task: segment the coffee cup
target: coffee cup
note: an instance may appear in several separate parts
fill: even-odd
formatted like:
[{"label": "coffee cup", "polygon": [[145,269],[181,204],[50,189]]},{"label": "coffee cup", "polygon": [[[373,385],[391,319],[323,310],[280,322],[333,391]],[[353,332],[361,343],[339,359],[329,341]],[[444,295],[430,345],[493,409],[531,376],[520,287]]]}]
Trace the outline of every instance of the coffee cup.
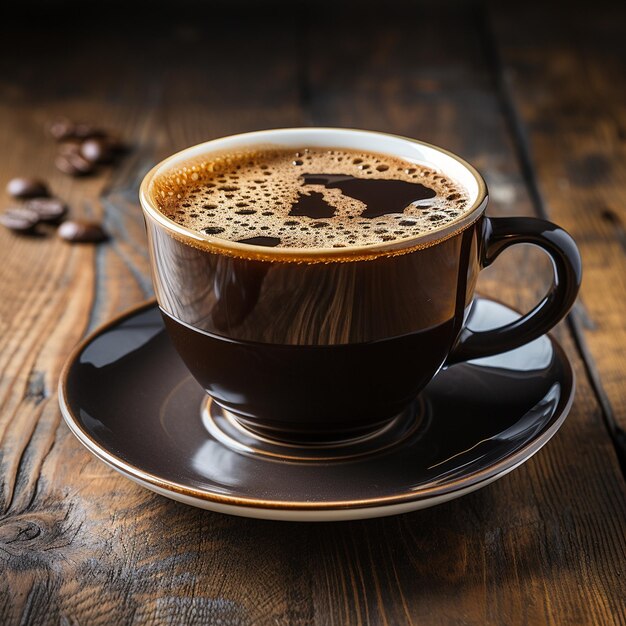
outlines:
[{"label": "coffee cup", "polygon": [[[412,139],[368,131],[325,128],[297,128],[255,132],[227,137],[194,146],[167,158],[148,173],[141,186],[140,197],[146,224],[155,292],[170,338],[189,370],[217,405],[245,428],[258,435],[282,441],[304,443],[333,442],[368,436],[407,409],[441,368],[515,349],[546,333],[565,316],[575,300],[581,280],[581,260],[574,241],[563,229],[545,220],[526,217],[486,217],[488,191],[482,176],[466,161],[443,149]],[[303,173],[297,180],[316,190],[297,196],[310,202],[316,192],[321,200],[358,213],[344,228],[327,213],[324,218],[309,217],[289,208],[313,239],[293,246],[299,226],[281,226],[272,238],[254,229],[272,217],[234,185],[228,185],[265,155],[300,154],[333,154],[334,173],[307,170],[307,156],[292,161]],[[535,244],[553,260],[554,280],[546,296],[528,314],[503,327],[485,331],[470,330],[465,324],[473,302],[477,275],[505,249],[517,243]],[[414,231],[393,230],[372,242],[378,218],[358,210],[368,198],[365,179],[375,180],[378,169],[371,167],[352,176],[337,174],[337,154],[360,154],[361,166],[376,162],[385,181],[376,187],[378,205],[384,203],[385,184],[394,195],[401,185],[390,180],[390,170],[418,189],[411,177],[421,176],[422,187],[452,185],[463,191],[446,197],[462,196],[462,209],[429,208],[427,198],[413,202],[411,211],[417,216],[433,212],[441,217],[422,227],[396,207],[396,214],[380,218],[408,224]],[[219,195],[204,213],[178,220],[175,208],[203,198],[202,184]],[[254,237],[227,237],[225,215],[240,192],[243,199],[237,226],[258,234]],[[282,200],[272,196],[272,162],[269,158],[269,174],[254,184],[265,209]],[[198,227],[193,220],[208,214],[225,226]],[[280,232],[292,237],[290,245],[280,245]],[[410,164],[404,169],[391,167],[386,162]],[[314,230],[317,223],[325,234],[320,241]]]}]

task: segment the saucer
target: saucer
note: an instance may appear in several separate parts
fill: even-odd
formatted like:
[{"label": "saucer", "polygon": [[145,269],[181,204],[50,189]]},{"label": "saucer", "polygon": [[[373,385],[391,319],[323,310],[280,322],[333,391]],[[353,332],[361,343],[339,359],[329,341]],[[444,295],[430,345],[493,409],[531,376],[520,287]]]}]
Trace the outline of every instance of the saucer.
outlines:
[{"label": "saucer", "polygon": [[[211,402],[189,373],[167,337],[157,304],[152,300],[109,322],[79,345],[66,364],[59,385],[60,405],[67,425],[89,451],[124,476],[160,494],[191,505],[228,514],[276,520],[321,521],[360,519],[397,514],[424,508],[462,496],[500,478],[530,458],[556,433],[570,408],[574,392],[574,374],[563,351],[556,341],[547,335],[511,352],[456,365],[440,371],[409,409],[377,432],[357,440],[305,447],[264,439],[245,429],[234,418]],[[499,326],[518,318],[519,314],[492,299],[476,298],[467,324],[476,331]]]}]

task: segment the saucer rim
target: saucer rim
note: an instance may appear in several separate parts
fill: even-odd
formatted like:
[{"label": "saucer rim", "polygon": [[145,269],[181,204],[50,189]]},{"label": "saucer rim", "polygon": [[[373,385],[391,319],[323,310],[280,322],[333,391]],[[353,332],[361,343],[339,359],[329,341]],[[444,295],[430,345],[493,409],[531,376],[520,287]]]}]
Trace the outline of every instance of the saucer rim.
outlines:
[{"label": "saucer rim", "polygon": [[451,492],[439,494],[431,497],[403,502],[364,507],[350,507],[331,509],[319,507],[311,509],[266,508],[228,504],[170,491],[144,481],[112,465],[107,461],[98,457],[105,464],[136,484],[168,499],[201,509],[228,515],[265,520],[291,522],[329,522],[362,520],[399,515],[433,507],[464,496],[481,489],[498,480],[519,467],[543,447],[540,446],[526,457],[501,472],[475,483]]},{"label": "saucer rim", "polygon": [[[487,485],[513,470],[530,458],[544,446],[557,432],[568,415],[574,399],[576,386],[576,375],[565,352],[556,339],[549,332],[546,336],[564,369],[564,376],[569,384],[568,397],[561,397],[550,422],[541,432],[516,451],[497,462],[482,469],[441,484],[407,493],[364,499],[319,502],[266,500],[246,497],[218,494],[170,481],[143,470],[109,452],[90,435],[69,407],[66,389],[71,368],[85,348],[97,338],[126,319],[147,309],[160,306],[154,297],[124,311],[100,326],[87,336],[72,350],[63,367],[58,383],[58,399],[63,418],[70,430],[88,450],[107,465],[138,484],[167,497],[203,508],[256,518],[275,519],[295,519],[306,513],[368,511],[367,517],[383,516],[388,513],[375,514],[377,509],[388,510],[392,507],[407,505],[406,512],[426,507],[458,497]],[[474,300],[483,299],[502,305],[518,313],[516,309],[497,299],[476,294]],[[347,515],[342,519],[360,519]],[[276,512],[276,518],[270,512]]]}]

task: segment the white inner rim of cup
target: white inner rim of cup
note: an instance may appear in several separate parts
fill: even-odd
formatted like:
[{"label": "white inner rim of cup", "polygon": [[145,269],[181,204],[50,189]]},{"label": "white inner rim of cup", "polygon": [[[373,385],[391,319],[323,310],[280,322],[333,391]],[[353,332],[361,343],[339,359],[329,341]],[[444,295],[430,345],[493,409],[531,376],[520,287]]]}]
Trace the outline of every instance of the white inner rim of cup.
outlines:
[{"label": "white inner rim of cup", "polygon": [[[481,176],[471,165],[455,155],[437,147],[417,140],[373,131],[349,129],[311,127],[307,128],[291,128],[259,131],[224,137],[190,147],[171,156],[160,163],[147,174],[141,186],[140,198],[143,209],[154,219],[169,230],[198,241],[206,241],[220,248],[245,251],[253,249],[269,257],[303,253],[309,256],[344,256],[349,253],[397,250],[442,239],[466,226],[476,219],[476,214],[483,208],[486,197],[486,186]],[[261,149],[282,148],[294,149],[307,147],[318,148],[337,148],[386,154],[436,170],[462,185],[467,190],[469,207],[454,221],[440,228],[415,236],[396,240],[392,242],[342,248],[274,248],[241,243],[204,234],[187,228],[168,218],[159,211],[151,195],[151,184],[158,177],[195,158],[256,147]]]}]

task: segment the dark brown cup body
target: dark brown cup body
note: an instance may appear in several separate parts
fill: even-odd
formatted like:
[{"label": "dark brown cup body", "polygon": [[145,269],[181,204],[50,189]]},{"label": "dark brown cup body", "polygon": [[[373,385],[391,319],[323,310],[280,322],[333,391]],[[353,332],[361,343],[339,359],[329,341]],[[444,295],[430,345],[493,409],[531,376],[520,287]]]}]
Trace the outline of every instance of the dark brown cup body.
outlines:
[{"label": "dark brown cup body", "polygon": [[335,439],[357,435],[377,427],[407,407],[445,362],[460,332],[473,296],[480,263],[483,222],[482,211],[475,221],[461,230],[422,248],[353,260],[318,260],[311,262],[236,257],[196,245],[147,217],[155,290],[169,334],[188,368],[213,399],[254,430],[287,440]]},{"label": "dark brown cup body", "polygon": [[[386,134],[347,129],[300,128],[263,131],[219,139],[187,149],[156,166],[144,179],[140,194],[148,234],[155,291],[169,334],[190,371],[216,402],[251,429],[281,440],[322,441],[342,439],[371,431],[406,408],[442,366],[509,351],[547,333],[572,307],[582,280],[581,258],[574,241],[564,230],[545,220],[524,217],[486,218],[487,188],[481,176],[471,165],[447,151],[422,142]],[[162,215],[155,198],[174,191],[159,187],[160,173],[175,170],[182,181],[198,175],[192,158],[267,143],[271,145],[345,147],[385,152],[434,166],[467,187],[470,207],[456,220],[415,238],[386,242],[374,246],[315,249],[268,248],[228,241],[188,230]],[[465,326],[479,271],[493,262],[504,249],[519,243],[536,245],[551,257],[555,280],[545,296],[529,313],[500,328],[478,331]]]}]

